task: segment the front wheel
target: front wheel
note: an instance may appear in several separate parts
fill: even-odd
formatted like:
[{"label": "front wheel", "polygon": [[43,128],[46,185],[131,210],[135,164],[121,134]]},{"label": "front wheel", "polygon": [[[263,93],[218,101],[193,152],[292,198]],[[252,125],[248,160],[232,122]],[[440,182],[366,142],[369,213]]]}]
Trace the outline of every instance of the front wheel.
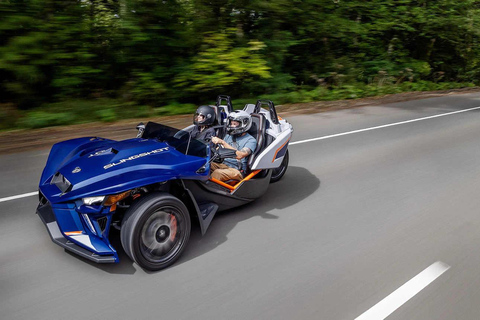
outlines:
[{"label": "front wheel", "polygon": [[289,159],[289,151],[287,150],[282,161],[281,165],[277,168],[272,170],[272,174],[271,176],[270,183],[273,183],[278,181],[282,178],[286,171],[288,167]]},{"label": "front wheel", "polygon": [[163,269],[174,263],[179,257],[185,248],[190,236],[191,224],[190,217],[187,209],[183,203],[177,198],[167,193],[155,193],[147,195],[138,202],[130,207],[126,213],[122,223],[121,234],[121,239],[122,245],[127,255],[141,267],[145,269],[155,271]]}]

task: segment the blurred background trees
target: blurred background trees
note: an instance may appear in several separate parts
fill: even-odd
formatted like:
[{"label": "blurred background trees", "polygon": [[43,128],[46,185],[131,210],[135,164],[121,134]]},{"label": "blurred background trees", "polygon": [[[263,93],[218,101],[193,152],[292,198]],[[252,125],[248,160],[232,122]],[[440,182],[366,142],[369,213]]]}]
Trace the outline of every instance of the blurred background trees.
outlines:
[{"label": "blurred background trees", "polygon": [[303,0],[73,0],[0,0],[0,129],[15,127],[35,127],[84,121],[110,121],[120,118],[192,111],[195,104],[212,102],[219,93],[252,100],[262,96],[272,98],[276,103],[359,97],[412,90],[429,90],[473,85],[479,81],[480,38],[479,17],[480,1],[470,0]]}]

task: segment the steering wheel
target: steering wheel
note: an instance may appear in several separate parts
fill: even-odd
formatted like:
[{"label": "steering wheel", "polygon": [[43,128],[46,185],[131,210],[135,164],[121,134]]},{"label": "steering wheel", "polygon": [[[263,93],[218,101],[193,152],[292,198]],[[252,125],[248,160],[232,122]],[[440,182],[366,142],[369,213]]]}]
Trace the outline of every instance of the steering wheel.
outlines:
[{"label": "steering wheel", "polygon": [[224,159],[220,156],[219,150],[224,149],[224,147],[223,145],[218,143],[216,144],[211,143],[213,144],[213,153],[215,157],[216,158],[212,161],[218,163],[222,163]]}]

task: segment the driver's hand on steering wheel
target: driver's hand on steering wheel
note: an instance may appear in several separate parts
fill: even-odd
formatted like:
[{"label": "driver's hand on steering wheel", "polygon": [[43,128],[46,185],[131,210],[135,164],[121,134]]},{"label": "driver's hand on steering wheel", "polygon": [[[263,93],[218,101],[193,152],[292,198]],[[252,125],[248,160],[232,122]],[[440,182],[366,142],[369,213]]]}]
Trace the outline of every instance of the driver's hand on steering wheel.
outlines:
[{"label": "driver's hand on steering wheel", "polygon": [[219,138],[214,136],[214,137],[211,138],[211,142],[214,144],[216,144],[223,145],[224,143],[224,141],[223,140]]}]

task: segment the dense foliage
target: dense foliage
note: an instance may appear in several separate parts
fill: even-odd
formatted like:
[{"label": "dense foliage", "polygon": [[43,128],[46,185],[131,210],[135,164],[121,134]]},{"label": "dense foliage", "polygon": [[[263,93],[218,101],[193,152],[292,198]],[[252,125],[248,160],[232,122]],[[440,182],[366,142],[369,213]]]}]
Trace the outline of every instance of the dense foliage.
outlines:
[{"label": "dense foliage", "polygon": [[464,0],[238,0],[0,0],[0,121],[4,128],[15,125],[40,126],[75,121],[84,111],[86,119],[109,121],[121,117],[172,111],[176,103],[210,103],[217,94],[229,94],[235,97],[282,96],[281,102],[357,97],[408,90],[444,88],[478,82],[480,51],[480,1]]}]

